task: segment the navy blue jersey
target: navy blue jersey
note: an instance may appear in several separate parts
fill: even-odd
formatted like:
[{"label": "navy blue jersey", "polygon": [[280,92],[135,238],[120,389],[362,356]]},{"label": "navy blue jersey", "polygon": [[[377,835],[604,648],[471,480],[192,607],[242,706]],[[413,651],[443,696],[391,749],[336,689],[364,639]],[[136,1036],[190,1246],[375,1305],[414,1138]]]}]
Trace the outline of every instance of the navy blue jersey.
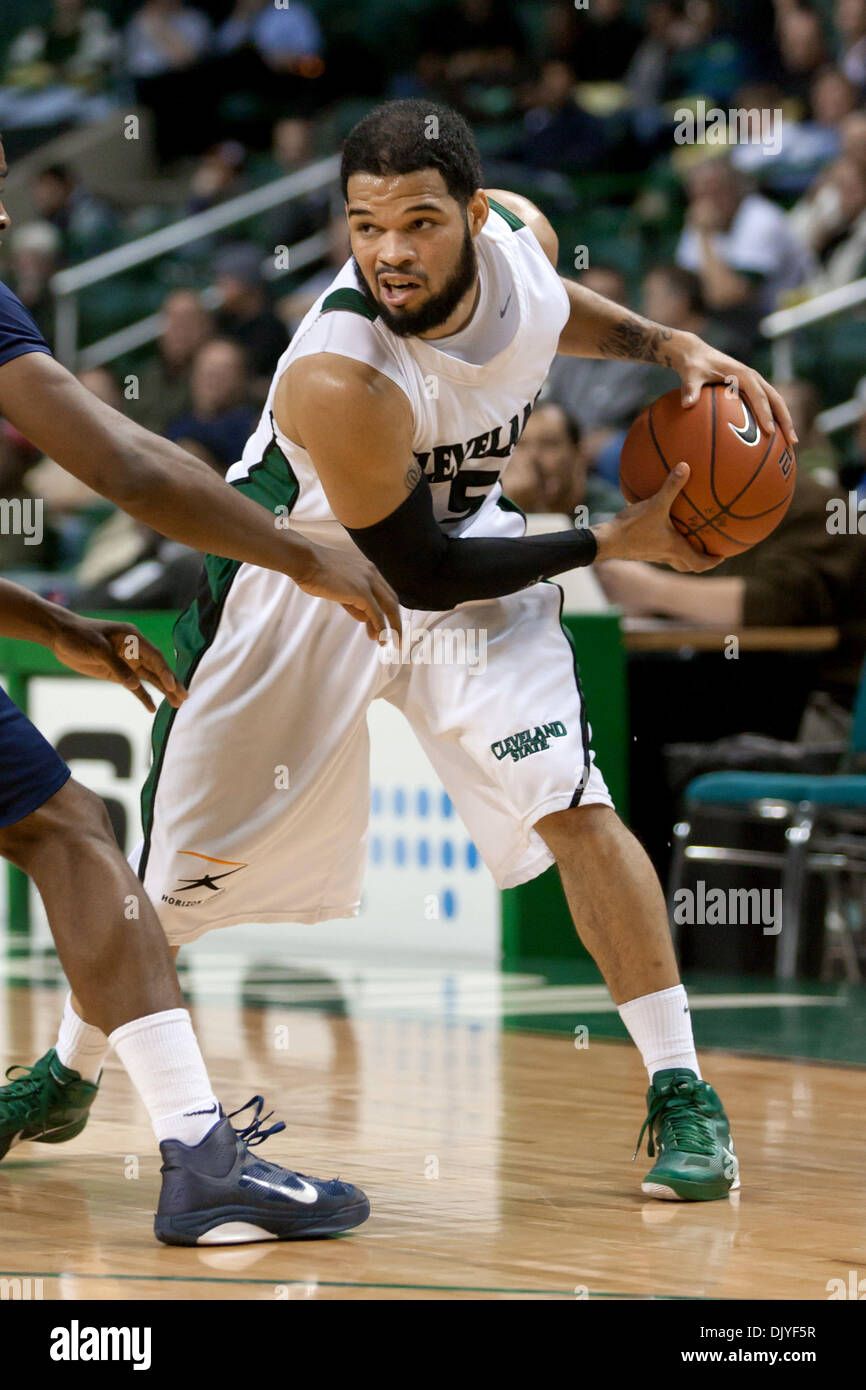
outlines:
[{"label": "navy blue jersey", "polygon": [[[0,828],[19,821],[43,805],[69,778],[71,771],[51,746],[5,693],[0,689]],[[36,351],[50,354],[50,349],[24,306],[5,284],[0,281],[0,366],[24,354]]]},{"label": "navy blue jersey", "polygon": [[50,349],[28,311],[17,297],[4,283],[0,282],[0,366],[17,357],[35,351],[50,354]]},{"label": "navy blue jersey", "polygon": [[70,777],[70,769],[51,746],[1,688],[0,691],[0,827],[8,826],[22,820],[43,805]]}]

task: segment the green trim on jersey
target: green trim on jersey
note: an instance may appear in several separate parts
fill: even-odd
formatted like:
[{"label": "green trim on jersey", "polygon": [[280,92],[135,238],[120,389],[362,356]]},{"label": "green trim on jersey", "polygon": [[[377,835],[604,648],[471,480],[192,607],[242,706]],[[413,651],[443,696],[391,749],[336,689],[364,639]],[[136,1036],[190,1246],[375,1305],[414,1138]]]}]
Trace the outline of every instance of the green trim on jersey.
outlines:
[{"label": "green trim on jersey", "polygon": [[319,315],[336,310],[343,310],[356,313],[374,322],[378,316],[377,311],[372,308],[364,296],[359,290],[347,286],[334,291],[324,299]]},{"label": "green trim on jersey", "polygon": [[[200,662],[215,638],[224,606],[234,579],[243,562],[209,554],[205,556],[196,597],[178,619],[173,630],[176,675],[187,688]],[[300,491],[299,481],[274,434],[259,463],[252,465],[247,476],[230,484],[239,492],[278,515],[290,516]],[[165,700],[157,711],[152,730],[152,765],[141,792],[141,812],[144,835],[144,848],[139,868],[139,877],[143,878],[149,856],[155,798],[168,739],[177,711]],[[285,512],[277,512],[277,508],[286,508]]]},{"label": "green trim on jersey", "polygon": [[526,521],[526,514],[521,507],[508,497],[503,492],[497,500],[496,504],[498,508],[504,511],[520,515],[524,522]]},{"label": "green trim on jersey", "polygon": [[492,198],[488,197],[489,206],[502,217],[513,231],[519,231],[527,225],[519,217],[496,200]]}]

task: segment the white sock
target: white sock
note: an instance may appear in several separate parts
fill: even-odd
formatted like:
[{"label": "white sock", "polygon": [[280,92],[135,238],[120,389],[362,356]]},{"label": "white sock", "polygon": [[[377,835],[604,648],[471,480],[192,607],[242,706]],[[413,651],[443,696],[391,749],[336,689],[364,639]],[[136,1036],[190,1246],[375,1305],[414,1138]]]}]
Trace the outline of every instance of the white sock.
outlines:
[{"label": "white sock", "polygon": [[219,1105],[213,1093],[189,1013],[186,1009],[176,1008],[133,1020],[114,1030],[109,1038],[148,1111],[158,1142],[171,1138],[189,1145],[196,1145],[219,1121]]},{"label": "white sock", "polygon": [[88,1024],[78,1016],[73,1006],[71,992],[67,995],[55,1049],[59,1060],[63,1066],[78,1072],[84,1080],[95,1084],[98,1080],[109,1044],[107,1037],[99,1028]]},{"label": "white sock", "polygon": [[689,1068],[700,1078],[701,1074],[694,1045],[691,1021],[686,992],[682,984],[631,1000],[618,1007],[619,1014],[635,1044],[640,1051],[651,1082],[658,1071],[673,1068]]}]

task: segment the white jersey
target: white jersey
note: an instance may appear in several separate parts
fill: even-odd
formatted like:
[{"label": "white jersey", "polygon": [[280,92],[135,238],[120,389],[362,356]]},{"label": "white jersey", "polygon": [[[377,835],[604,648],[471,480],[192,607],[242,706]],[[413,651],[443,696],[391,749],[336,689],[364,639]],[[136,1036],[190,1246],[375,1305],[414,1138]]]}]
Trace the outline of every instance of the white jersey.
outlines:
[{"label": "white jersey", "polygon": [[569,310],[566,290],[533,233],[519,218],[491,199],[491,212],[476,241],[483,295],[475,313],[496,321],[487,324],[494,341],[499,319],[514,319],[514,330],[505,346],[482,365],[461,359],[457,345],[463,334],[441,340],[452,352],[418,336],[401,337],[388,329],[357,287],[353,262],[349,260],[308,312],[279,361],[257,429],[227,476],[231,483],[253,482],[262,468],[269,475],[264,492],[257,485],[253,493],[270,505],[279,505],[281,477],[283,483],[282,504],[292,527],[328,544],[340,544],[346,535],[334,516],[309,454],[281,432],[272,411],[278,381],[291,362],[314,353],[334,353],[364,362],[390,379],[406,394],[413,415],[413,455],[430,482],[436,519],[451,534],[520,534],[519,517],[497,506],[503,492],[498,481],[529,417],[553,359]]},{"label": "white jersey", "polygon": [[[187,942],[216,927],[246,922],[316,922],[358,914],[370,803],[367,713],[373,701],[386,700],[408,720],[497,884],[504,889],[528,881],[553,863],[553,853],[534,827],[541,818],[582,805],[612,806],[610,795],[594,758],[574,653],[559,623],[561,590],[542,582],[500,598],[461,604],[445,614],[401,610],[405,652],[381,649],[339,604],[306,594],[286,575],[210,555],[199,595],[175,628],[178,671],[190,694],[178,711],[164,704],[154,724],[154,763],[142,797],[145,842],[135,862],[171,942]],[[390,333],[356,287],[350,263],[306,317],[277,370],[260,424],[229,476],[240,490],[270,508],[283,507],[291,525],[331,544],[353,544],[332,513],[308,454],[283,436],[271,418],[275,383],[291,361],[310,352],[335,352],[369,363],[404,390],[413,411],[415,457],[430,479],[438,521],[453,535],[522,535],[522,515],[501,506],[499,479],[543,383],[567,314],[567,294],[532,233],[503,209],[495,207],[477,240],[482,297],[466,328],[436,344]]]}]

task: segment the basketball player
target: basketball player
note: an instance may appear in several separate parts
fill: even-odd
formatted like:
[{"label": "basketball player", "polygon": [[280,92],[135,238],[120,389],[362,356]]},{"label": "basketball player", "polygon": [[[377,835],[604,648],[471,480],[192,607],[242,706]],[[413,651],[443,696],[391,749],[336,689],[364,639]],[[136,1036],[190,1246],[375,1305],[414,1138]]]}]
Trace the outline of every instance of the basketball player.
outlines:
[{"label": "basketball player", "polygon": [[[700,1076],[685,993],[679,981],[660,885],[643,850],[618,818],[594,756],[573,653],[560,623],[561,591],[545,578],[608,557],[652,559],[692,572],[712,567],[675,532],[668,510],[689,472],[683,464],[657,496],[596,527],[529,539],[498,481],[557,352],[661,362],[676,368],[693,403],[703,382],[734,376],[764,429],[793,430],[782,400],[757,374],[689,335],[651,323],[556,275],[556,235],[539,210],[520,196],[482,191],[480,161],[469,128],[453,110],[418,101],[397,101],[374,110],[349,133],[341,172],[353,255],[309,311],[276,369],[260,423],[228,478],[241,493],[286,510],[297,533],[366,554],[395,588],[412,631],[435,634],[476,627],[487,632],[487,669],[381,660],[335,606],[317,603],[278,575],[210,558],[201,594],[177,627],[179,674],[191,691],[182,707],[163,704],[154,723],[154,766],[143,793],[144,842],[138,869],[174,947],[221,926],[251,921],[315,922],[358,914],[369,804],[367,710],[373,699],[385,698],[405,713],[500,888],[522,884],[557,862],[578,930],[600,968],[650,1074],[646,1128],[655,1162],[643,1188],[656,1197],[704,1200],[724,1197],[739,1180],[728,1122],[716,1092]],[[80,1052],[67,1052],[67,1064],[95,1081],[104,1043],[83,1000]]]},{"label": "basketball player", "polygon": [[[167,1244],[227,1243],[254,1238],[286,1239],[348,1230],[366,1220],[370,1207],[364,1194],[350,1184],[304,1177],[254,1157],[248,1149],[284,1126],[263,1127],[261,1096],[242,1108],[253,1112],[239,1131],[233,1128],[214,1095],[159,921],[117,846],[102,801],[72,779],[68,767],[5,693],[0,690],[0,853],[33,877],[43,899],[61,962],[85,1014],[115,1048],[148,1110],[163,1158],[163,1184],[154,1230]],[[372,637],[400,622],[396,598],[370,564],[348,554],[332,554],[275,525],[275,519],[226,486],[207,466],[125,419],[80,386],[55,360],[21,302],[0,284],[0,412],[22,433],[79,478],[151,526],[192,546],[217,548],[230,566],[244,560],[273,568],[317,602],[335,598],[348,622],[359,619]],[[176,710],[186,695],[159,654],[135,629],[121,622],[88,622],[10,583],[0,582],[0,634],[41,642],[74,671],[118,681],[154,710],[141,681],[152,681]],[[67,1064],[87,1042],[87,1031],[67,1005],[57,1049],[4,1090],[0,1122],[0,1157],[21,1138],[60,1143],[83,1129],[96,1085]],[[0,229],[10,224],[0,203]]]}]

